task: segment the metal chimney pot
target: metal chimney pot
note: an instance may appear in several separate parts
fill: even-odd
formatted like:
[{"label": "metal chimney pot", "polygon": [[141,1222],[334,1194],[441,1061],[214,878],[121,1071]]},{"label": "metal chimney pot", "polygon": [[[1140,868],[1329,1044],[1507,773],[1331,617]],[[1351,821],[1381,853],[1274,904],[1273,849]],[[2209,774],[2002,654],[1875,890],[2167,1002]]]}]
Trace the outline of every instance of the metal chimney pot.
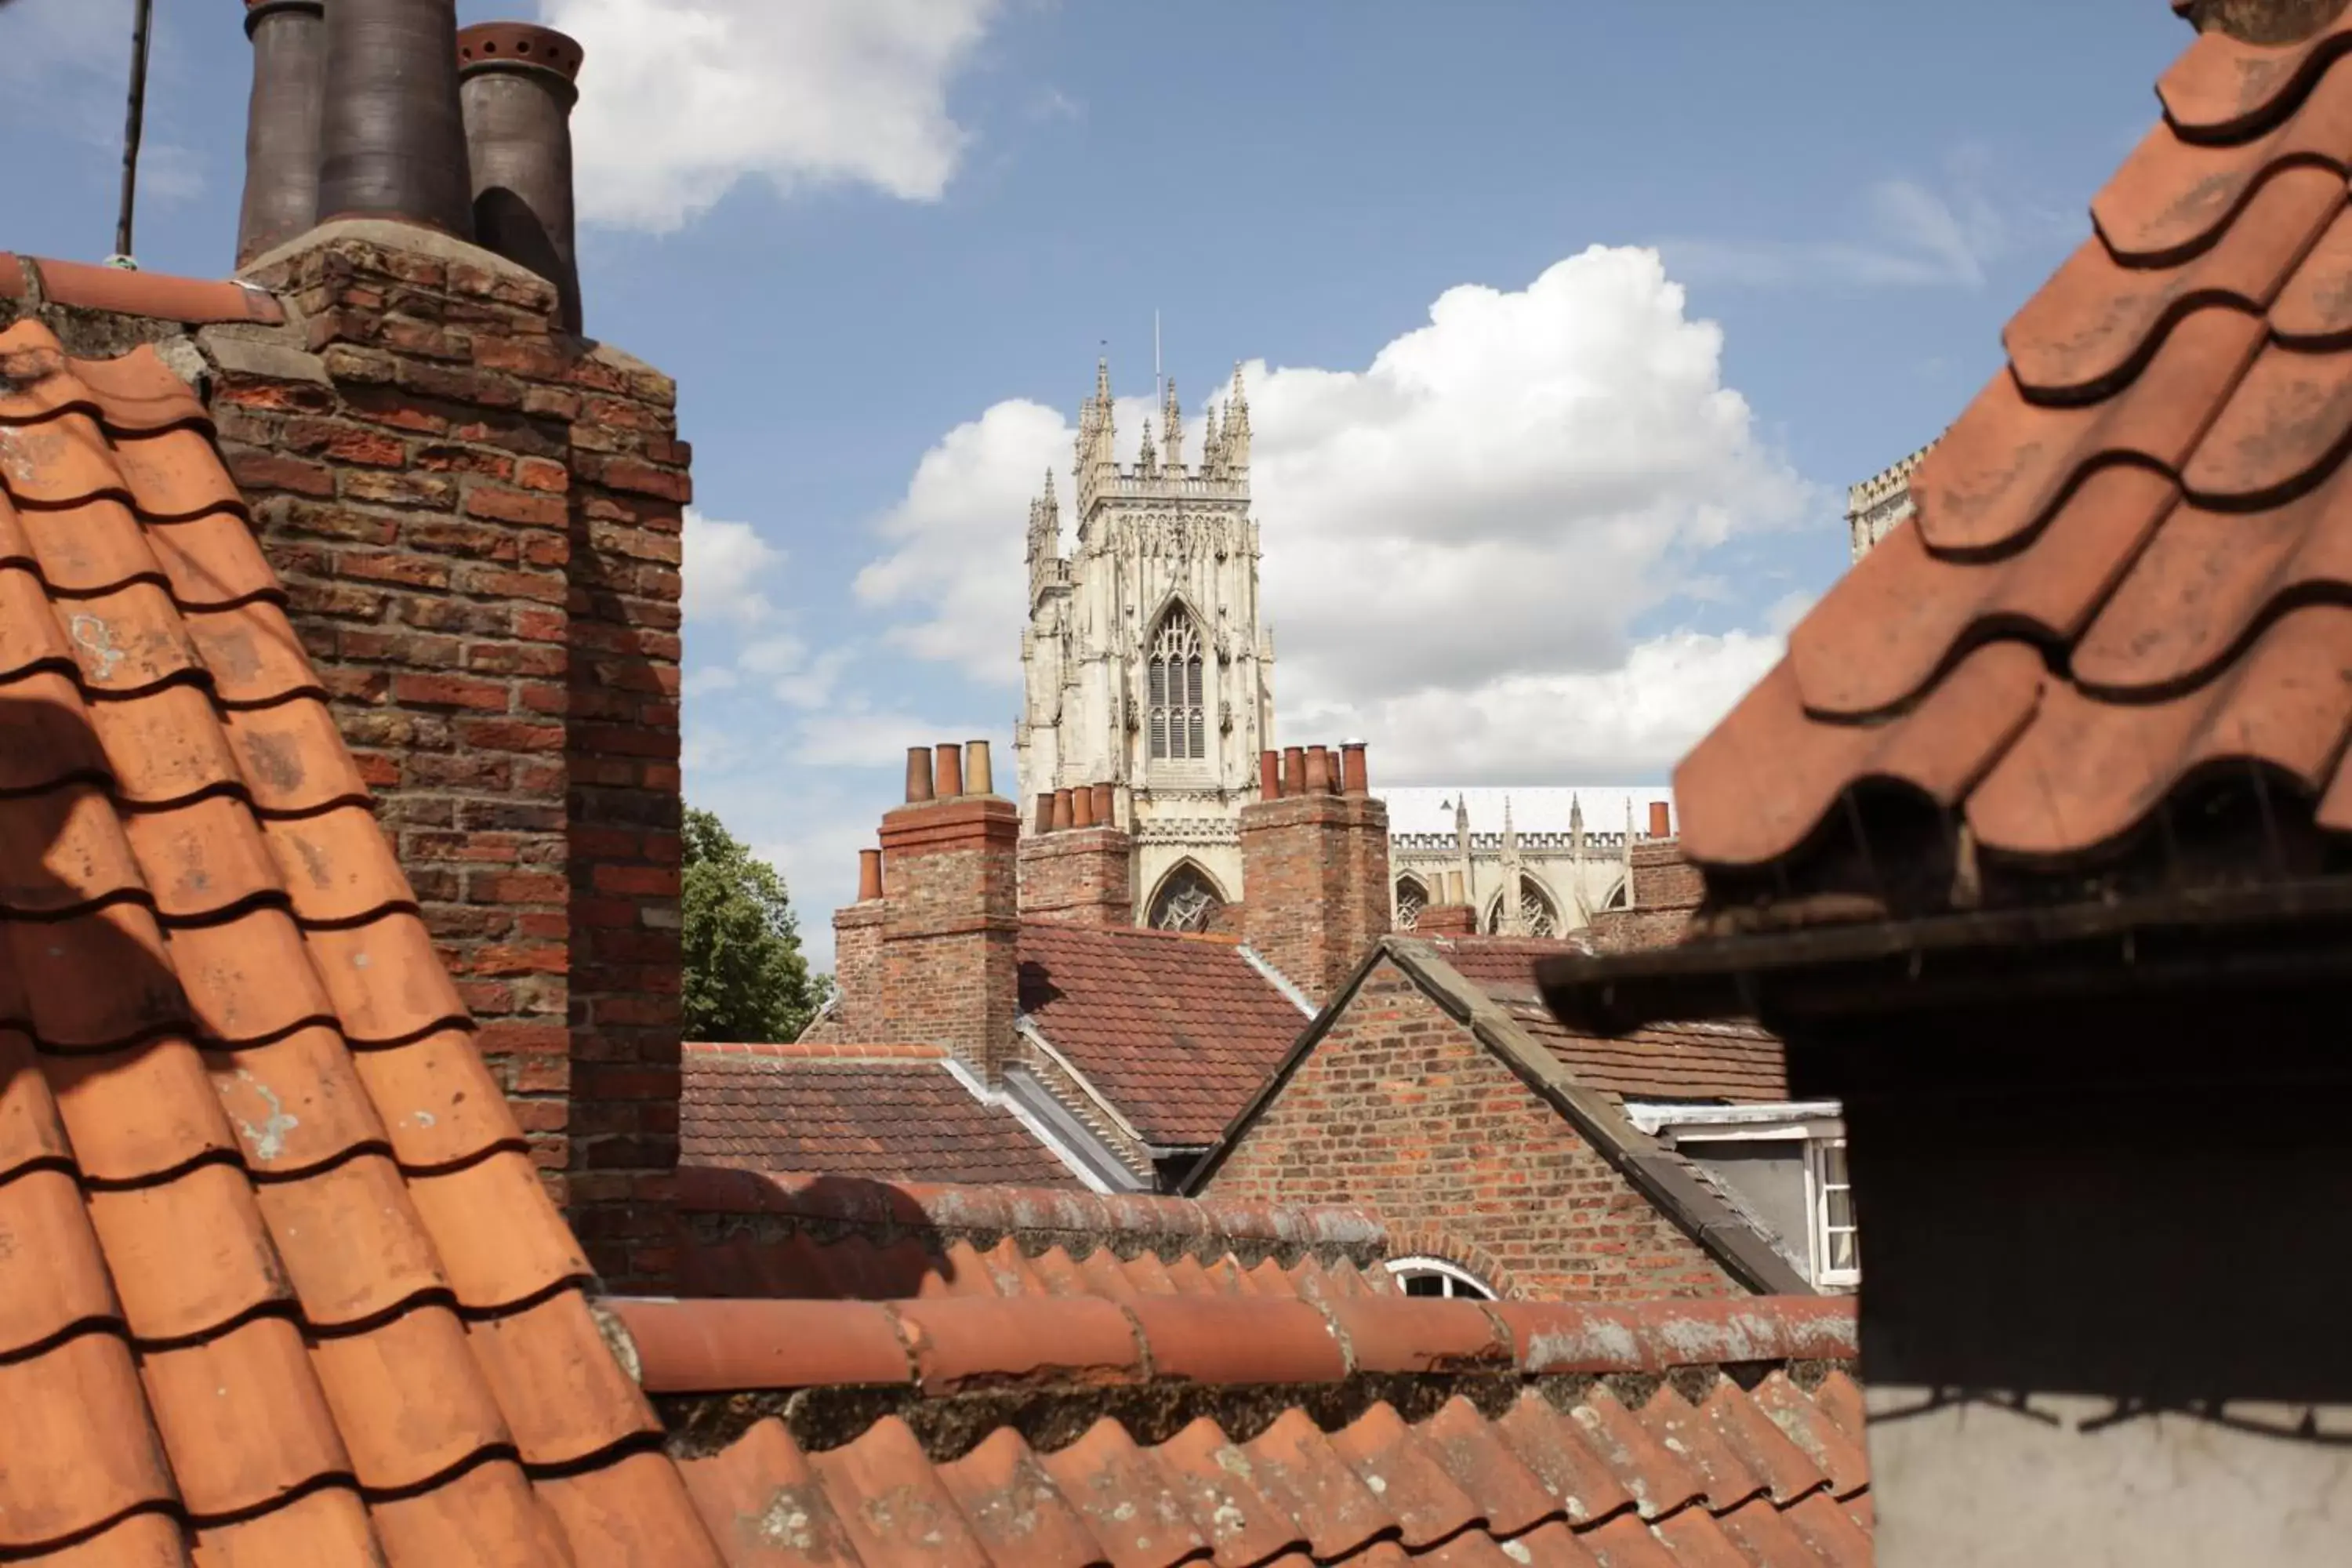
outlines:
[{"label": "metal chimney pot", "polygon": [[252,45],[253,67],[247,135],[246,174],[236,256],[238,267],[315,226],[318,214],[320,141],[325,71],[324,0],[248,0],[244,27]]},{"label": "metal chimney pot", "polygon": [[549,28],[523,23],[489,23],[464,28],[457,38],[462,114],[468,153],[474,231],[478,243],[556,284],[565,330],[582,331],[583,310],[576,260],[572,153],[569,117],[578,97],[575,82],[583,52],[575,39]]},{"label": "metal chimney pot", "polygon": [[318,207],[320,218],[375,217],[423,225],[467,240],[474,237],[467,155],[458,95],[454,0],[332,0],[325,18],[324,108],[321,118]]}]

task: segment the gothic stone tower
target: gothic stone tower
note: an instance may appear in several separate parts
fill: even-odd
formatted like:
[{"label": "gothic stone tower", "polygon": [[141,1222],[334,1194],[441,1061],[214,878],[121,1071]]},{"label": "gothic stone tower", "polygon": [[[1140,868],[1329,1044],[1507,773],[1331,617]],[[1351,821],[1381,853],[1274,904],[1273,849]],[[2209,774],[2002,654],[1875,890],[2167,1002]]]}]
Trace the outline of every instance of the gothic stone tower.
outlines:
[{"label": "gothic stone tower", "polygon": [[1118,822],[1134,836],[1136,912],[1147,923],[1194,927],[1216,923],[1218,909],[1243,897],[1238,816],[1258,795],[1257,752],[1271,744],[1271,638],[1259,621],[1257,526],[1250,516],[1248,409],[1239,366],[1224,406],[1212,410],[1200,463],[1185,464],[1181,406],[1171,380],[1164,394],[1158,446],[1147,419],[1134,466],[1118,463],[1107,363],[1098,363],[1095,394],[1081,408],[1075,461],[1076,531],[1074,554],[1061,554],[1059,506],[1050,472],[1028,521],[1029,623],[1022,639],[1025,705],[1015,733],[1024,799],[1108,783],[1113,787]]}]

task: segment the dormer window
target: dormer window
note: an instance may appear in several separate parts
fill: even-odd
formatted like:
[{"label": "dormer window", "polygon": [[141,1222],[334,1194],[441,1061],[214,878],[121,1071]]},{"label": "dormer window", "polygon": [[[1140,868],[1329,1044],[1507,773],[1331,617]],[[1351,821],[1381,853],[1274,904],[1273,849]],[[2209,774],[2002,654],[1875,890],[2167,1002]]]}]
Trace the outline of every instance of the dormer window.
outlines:
[{"label": "dormer window", "polygon": [[1154,760],[1199,760],[1207,757],[1201,639],[1189,616],[1173,609],[1162,622],[1156,636],[1148,667],[1150,756]]}]

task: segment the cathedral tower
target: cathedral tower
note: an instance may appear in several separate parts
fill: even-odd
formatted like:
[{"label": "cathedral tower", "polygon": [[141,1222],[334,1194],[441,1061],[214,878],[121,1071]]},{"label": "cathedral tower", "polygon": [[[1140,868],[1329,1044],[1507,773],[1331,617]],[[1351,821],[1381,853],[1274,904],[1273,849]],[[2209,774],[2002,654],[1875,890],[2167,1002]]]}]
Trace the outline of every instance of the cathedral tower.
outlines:
[{"label": "cathedral tower", "polygon": [[1028,521],[1029,623],[1023,636],[1024,709],[1014,737],[1024,799],[1108,783],[1136,846],[1137,915],[1150,924],[1216,926],[1222,907],[1242,898],[1238,816],[1258,795],[1258,752],[1271,746],[1271,639],[1258,615],[1258,529],[1250,515],[1248,406],[1238,365],[1228,399],[1210,412],[1199,462],[1185,463],[1183,419],[1172,379],[1166,387],[1157,422],[1146,419],[1134,464],[1118,463],[1107,363],[1098,363],[1095,391],[1080,410],[1073,478],[1076,524],[1073,552],[1062,554],[1059,503],[1050,471]]}]

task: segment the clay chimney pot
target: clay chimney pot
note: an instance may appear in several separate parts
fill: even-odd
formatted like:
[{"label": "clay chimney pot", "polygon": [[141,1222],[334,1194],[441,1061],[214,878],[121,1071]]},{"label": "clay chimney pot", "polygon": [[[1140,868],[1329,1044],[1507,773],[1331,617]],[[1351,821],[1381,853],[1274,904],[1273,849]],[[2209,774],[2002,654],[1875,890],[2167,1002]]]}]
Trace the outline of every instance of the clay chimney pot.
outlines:
[{"label": "clay chimney pot", "polygon": [[858,901],[865,902],[878,899],[882,896],[882,870],[881,851],[877,848],[859,850],[859,882]]},{"label": "clay chimney pot", "polygon": [[964,743],[963,780],[967,793],[978,795],[992,795],[992,766],[989,742],[985,740],[972,740]]},{"label": "clay chimney pot", "polygon": [[1279,752],[1272,749],[1261,751],[1259,764],[1259,778],[1261,799],[1271,800],[1281,796],[1281,760]]},{"label": "clay chimney pot", "polygon": [[1072,791],[1073,813],[1073,826],[1079,828],[1095,826],[1095,796],[1092,788],[1082,786]]},{"label": "clay chimney pot", "polygon": [[1054,797],[1052,826],[1055,831],[1067,831],[1074,826],[1075,813],[1072,790],[1063,789],[1055,791]]},{"label": "clay chimney pot", "polygon": [[1664,839],[1673,836],[1670,804],[1665,802],[1652,802],[1649,806],[1649,837],[1654,839]]},{"label": "clay chimney pot", "polygon": [[1111,784],[1098,784],[1093,786],[1093,814],[1096,826],[1105,827],[1116,827],[1116,789]]},{"label": "clay chimney pot", "polygon": [[908,804],[927,803],[934,798],[932,752],[929,747],[919,745],[908,747],[906,777],[905,799]]},{"label": "clay chimney pot", "polygon": [[1283,749],[1282,756],[1282,785],[1280,794],[1283,798],[1304,795],[1307,789],[1306,752],[1304,748],[1295,746]]},{"label": "clay chimney pot", "polygon": [[962,752],[960,745],[951,742],[936,745],[935,791],[938,798],[945,799],[961,796],[965,792],[962,770]]}]

